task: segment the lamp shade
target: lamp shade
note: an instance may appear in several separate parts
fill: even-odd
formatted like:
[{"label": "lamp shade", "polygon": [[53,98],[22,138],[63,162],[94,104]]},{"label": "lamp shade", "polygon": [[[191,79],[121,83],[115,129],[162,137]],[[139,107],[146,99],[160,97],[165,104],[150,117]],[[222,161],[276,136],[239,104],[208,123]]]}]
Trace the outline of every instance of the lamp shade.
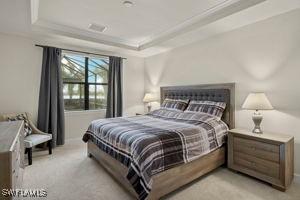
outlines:
[{"label": "lamp shade", "polygon": [[146,93],[143,99],[144,100],[142,101],[147,103],[156,101],[156,99],[155,94],[151,93]]},{"label": "lamp shade", "polygon": [[254,110],[272,110],[273,108],[273,107],[265,94],[266,93],[250,93],[247,97],[245,101],[242,106],[243,109]]}]

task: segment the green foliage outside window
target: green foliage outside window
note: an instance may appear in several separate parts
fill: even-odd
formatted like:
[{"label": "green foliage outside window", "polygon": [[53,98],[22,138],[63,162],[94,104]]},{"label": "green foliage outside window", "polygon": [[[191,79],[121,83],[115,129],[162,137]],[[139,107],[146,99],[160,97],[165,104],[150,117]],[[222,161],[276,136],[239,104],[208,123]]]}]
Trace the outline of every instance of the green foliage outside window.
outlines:
[{"label": "green foliage outside window", "polygon": [[66,53],[63,53],[61,62],[62,68],[62,76],[64,85],[63,89],[63,93],[65,106],[65,110],[71,111],[78,110],[90,110],[105,109],[106,107],[107,90],[108,78],[108,72],[109,62],[108,57],[90,57],[82,55],[78,55]]}]

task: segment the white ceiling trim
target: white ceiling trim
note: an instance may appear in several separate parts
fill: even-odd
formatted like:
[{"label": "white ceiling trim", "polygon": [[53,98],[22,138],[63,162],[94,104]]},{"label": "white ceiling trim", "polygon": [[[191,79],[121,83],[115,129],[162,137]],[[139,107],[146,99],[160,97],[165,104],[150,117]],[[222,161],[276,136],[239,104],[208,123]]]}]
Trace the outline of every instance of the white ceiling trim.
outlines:
[{"label": "white ceiling trim", "polygon": [[187,20],[168,30],[158,34],[152,36],[147,40],[139,44],[125,39],[114,37],[99,33],[95,33],[90,31],[67,26],[51,22],[44,19],[39,18],[38,14],[39,12],[39,0],[31,0],[31,19],[32,29],[36,31],[54,34],[69,37],[103,44],[111,46],[118,47],[131,50],[140,51],[144,50],[171,39],[182,34],[189,32],[218,20],[225,17],[260,3],[267,0],[228,0],[221,3],[217,5],[212,8],[205,11]]},{"label": "white ceiling trim", "polygon": [[105,35],[88,31],[81,29],[68,26],[55,23],[43,19],[39,19],[33,24],[32,25],[32,30],[47,33],[74,38],[103,44],[111,46],[119,47],[131,50],[138,50],[138,45],[122,39]]},{"label": "white ceiling trim", "polygon": [[32,0],[30,1],[31,13],[31,24],[34,24],[38,19],[39,4],[39,0]]},{"label": "white ceiling trim", "polygon": [[153,46],[171,39],[179,35],[189,32],[206,25],[233,14],[267,0],[228,0],[221,3],[211,8],[200,14],[195,16],[172,28],[166,31],[156,35],[153,35],[149,40],[142,42],[139,46],[139,50],[143,50]]}]

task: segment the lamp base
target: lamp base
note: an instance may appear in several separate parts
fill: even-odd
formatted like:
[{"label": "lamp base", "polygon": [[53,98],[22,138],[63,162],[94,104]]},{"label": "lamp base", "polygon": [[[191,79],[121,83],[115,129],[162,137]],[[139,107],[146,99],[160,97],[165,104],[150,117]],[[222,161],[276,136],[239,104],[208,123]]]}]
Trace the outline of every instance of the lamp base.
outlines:
[{"label": "lamp base", "polygon": [[263,117],[261,113],[256,110],[253,115],[252,118],[253,121],[255,125],[254,130],[253,128],[252,132],[258,134],[262,134],[263,132],[261,129],[260,125],[262,121]]},{"label": "lamp base", "polygon": [[152,108],[150,101],[147,106],[147,111],[148,113],[151,112],[151,106]]},{"label": "lamp base", "polygon": [[263,134],[263,131],[259,128],[254,128],[252,131],[253,133],[258,134]]}]

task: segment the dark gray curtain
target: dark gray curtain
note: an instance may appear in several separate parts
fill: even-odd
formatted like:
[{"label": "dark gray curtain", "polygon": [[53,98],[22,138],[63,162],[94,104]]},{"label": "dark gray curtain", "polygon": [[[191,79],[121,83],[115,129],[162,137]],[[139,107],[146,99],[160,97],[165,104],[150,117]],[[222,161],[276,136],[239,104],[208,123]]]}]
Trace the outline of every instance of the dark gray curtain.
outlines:
[{"label": "dark gray curtain", "polygon": [[106,116],[107,118],[118,117],[122,116],[122,65],[122,58],[118,57],[110,56],[109,59],[109,63],[108,84],[108,88],[107,103]]},{"label": "dark gray curtain", "polygon": [[61,71],[61,50],[57,48],[51,47],[43,47],[43,55],[42,68],[40,88],[39,99],[38,116],[38,120],[37,125],[39,129],[45,132],[52,134],[53,140],[52,138],[53,147],[59,145],[63,145],[65,141],[64,118],[64,105],[62,89],[63,89],[63,85]]}]

